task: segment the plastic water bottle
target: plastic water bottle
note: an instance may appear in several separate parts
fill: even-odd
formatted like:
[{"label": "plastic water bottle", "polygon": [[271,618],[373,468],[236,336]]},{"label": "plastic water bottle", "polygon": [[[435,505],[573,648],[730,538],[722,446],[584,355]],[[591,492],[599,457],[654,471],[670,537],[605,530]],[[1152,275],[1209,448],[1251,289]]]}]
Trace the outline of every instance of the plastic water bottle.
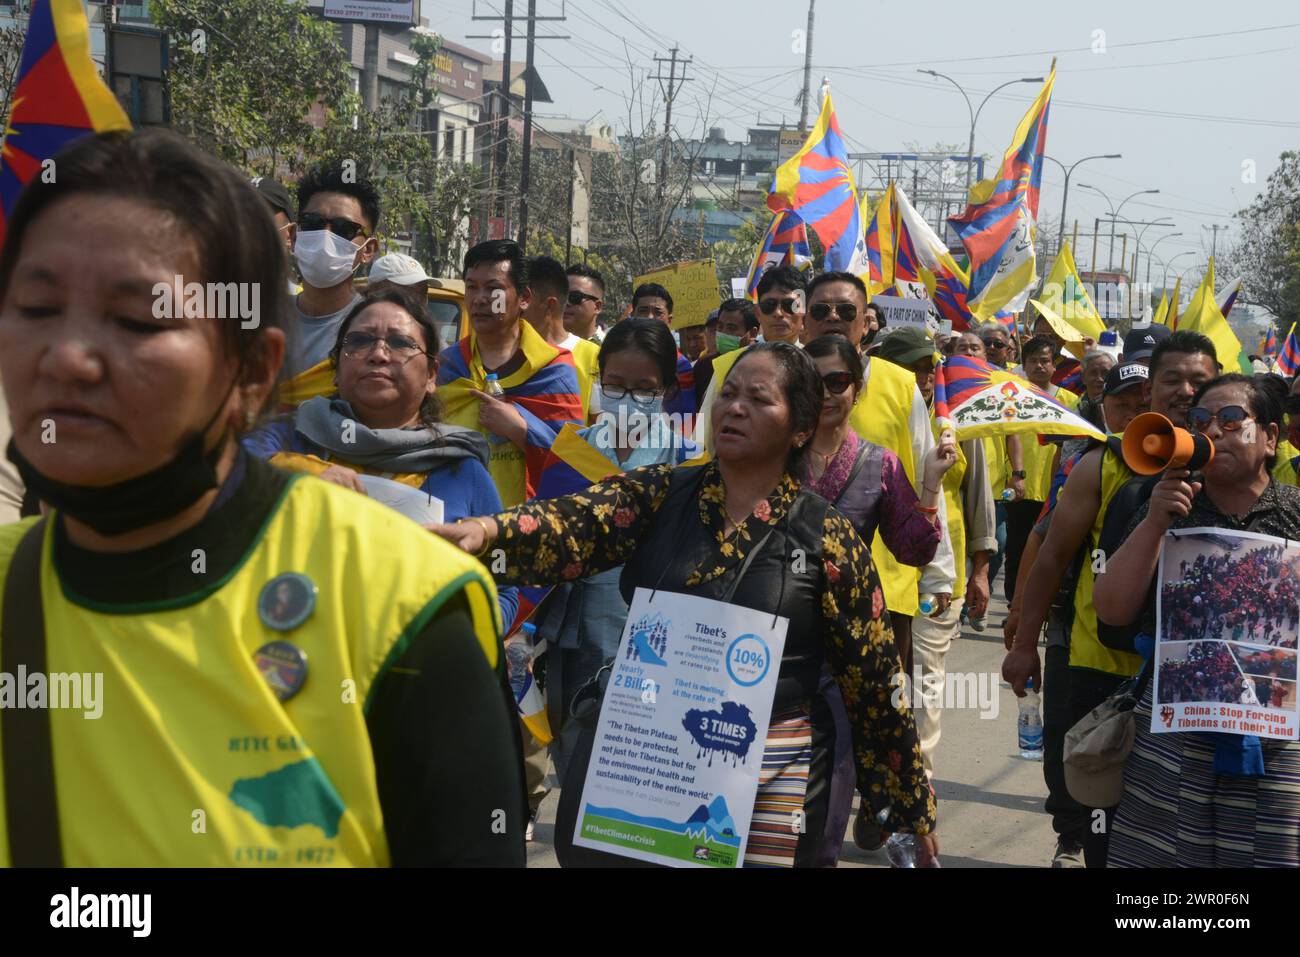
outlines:
[{"label": "plastic water bottle", "polygon": [[920,614],[927,617],[934,613],[937,607],[937,599],[934,593],[924,593],[920,595],[918,604]]},{"label": "plastic water bottle", "polygon": [[1033,685],[1032,677],[1026,685],[1026,695],[1018,699],[1019,709],[1017,728],[1018,741],[1021,757],[1027,760],[1043,760],[1043,729],[1039,696]]},{"label": "plastic water bottle", "polygon": [[1004,488],[1000,495],[1001,500],[1006,501],[1011,501],[1014,497],[1014,491],[1009,488]]}]

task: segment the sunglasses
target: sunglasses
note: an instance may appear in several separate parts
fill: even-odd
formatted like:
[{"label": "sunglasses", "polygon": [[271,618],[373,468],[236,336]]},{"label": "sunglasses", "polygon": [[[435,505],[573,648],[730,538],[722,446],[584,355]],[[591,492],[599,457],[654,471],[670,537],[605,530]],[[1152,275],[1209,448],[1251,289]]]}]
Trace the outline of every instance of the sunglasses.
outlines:
[{"label": "sunglasses", "polygon": [[571,290],[567,295],[567,301],[569,305],[578,306],[588,300],[595,302],[599,300],[600,297],[584,293],[577,290]]},{"label": "sunglasses", "polygon": [[985,349],[1004,349],[1008,347],[1008,342],[1004,341],[990,340],[985,342]]},{"label": "sunglasses", "polygon": [[854,321],[858,313],[856,305],[849,303],[818,303],[810,307],[809,312],[810,317],[816,321],[823,321],[827,319],[833,309],[841,321],[848,322]]},{"label": "sunglasses", "polygon": [[345,357],[352,358],[368,355],[380,341],[384,342],[390,354],[400,359],[407,360],[419,354],[428,355],[415,340],[409,337],[395,334],[381,338],[365,332],[350,332],[343,336],[341,354]]},{"label": "sunglasses", "polygon": [[1222,407],[1217,413],[1211,413],[1203,407],[1193,407],[1186,412],[1186,423],[1199,432],[1205,432],[1211,423],[1217,419],[1222,431],[1227,432],[1237,431],[1242,428],[1243,422],[1251,417],[1247,410],[1236,404]]},{"label": "sunglasses", "polygon": [[302,213],[299,218],[298,225],[301,231],[315,231],[327,228],[334,233],[342,238],[350,241],[359,234],[367,238],[371,235],[362,225],[342,217],[326,217],[316,213]]},{"label": "sunglasses", "polygon": [[842,394],[854,384],[854,378],[851,373],[843,371],[829,373],[822,376],[823,385],[829,393],[836,395]]},{"label": "sunglasses", "polygon": [[798,314],[799,300],[793,297],[780,299],[774,297],[761,300],[758,305],[761,312],[766,315],[772,315],[777,311],[778,307],[787,314],[792,315]]}]

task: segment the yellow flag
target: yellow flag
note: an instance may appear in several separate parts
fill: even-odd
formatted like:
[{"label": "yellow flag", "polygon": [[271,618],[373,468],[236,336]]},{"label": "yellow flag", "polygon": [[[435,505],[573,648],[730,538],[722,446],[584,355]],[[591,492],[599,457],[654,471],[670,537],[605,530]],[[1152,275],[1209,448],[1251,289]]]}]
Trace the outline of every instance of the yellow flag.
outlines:
[{"label": "yellow flag", "polygon": [[1153,324],[1166,324],[1169,310],[1169,297],[1168,290],[1164,290],[1162,294],[1162,299],[1157,309],[1153,320]]},{"label": "yellow flag", "polygon": [[1078,273],[1068,241],[1063,245],[1043,288],[1043,302],[1055,313],[1084,335],[1097,340],[1106,327]]},{"label": "yellow flag", "polygon": [[1249,360],[1244,356],[1241,344],[1224,317],[1216,301],[1214,285],[1214,261],[1211,257],[1206,274],[1180,322],[1179,331],[1187,330],[1197,332],[1207,337],[1214,343],[1219,363],[1225,372],[1239,371],[1249,374],[1253,371]]},{"label": "yellow flag", "polygon": [[1181,296],[1181,276],[1177,279],[1175,288],[1171,297],[1165,323],[1171,330],[1177,330],[1179,305]]}]

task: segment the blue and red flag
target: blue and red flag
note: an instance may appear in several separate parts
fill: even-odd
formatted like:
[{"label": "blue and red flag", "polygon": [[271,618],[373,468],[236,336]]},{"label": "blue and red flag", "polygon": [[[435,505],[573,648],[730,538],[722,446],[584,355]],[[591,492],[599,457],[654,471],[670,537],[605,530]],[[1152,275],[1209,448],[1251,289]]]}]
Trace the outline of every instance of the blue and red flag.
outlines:
[{"label": "blue and red flag", "polygon": [[[893,286],[896,257],[897,216],[894,201],[895,184],[891,181],[874,209],[868,217],[865,239],[870,272],[864,277],[871,295],[876,295]],[[866,216],[867,197],[864,197],[862,212]]]},{"label": "blue and red flag", "polygon": [[1034,241],[1055,66],[1054,60],[1051,71],[1036,99],[1019,124],[996,175],[971,188],[968,208],[948,221],[964,243],[969,259],[969,302],[973,313],[982,319],[989,318],[1010,302],[1022,307],[1020,300],[1037,281]]},{"label": "blue and red flag", "polygon": [[1088,436],[1104,440],[1105,434],[1055,398],[1022,378],[975,357],[950,356],[936,368],[934,403],[936,417],[947,419],[956,431],[959,441],[987,436],[1025,433]]},{"label": "blue and red flag", "polygon": [[1296,337],[1296,324],[1293,323],[1277,360],[1276,365],[1277,371],[1284,376],[1293,378],[1300,370],[1300,344]]},{"label": "blue and red flag", "polygon": [[812,260],[806,225],[796,212],[787,208],[775,213],[764,235],[747,277],[746,294],[749,299],[756,301],[758,281],[767,269],[779,266],[790,266],[799,269],[808,267]]},{"label": "blue and red flag", "polygon": [[951,321],[955,332],[969,328],[971,315],[968,305],[967,276],[935,232],[913,207],[902,189],[896,186],[893,190],[893,203],[895,210],[895,255],[893,280],[896,287],[911,296],[929,298],[941,318]]},{"label": "blue and red flag", "polygon": [[0,154],[0,236],[2,242],[7,220],[24,186],[48,168],[44,164],[75,139],[98,132],[131,129],[130,122],[112,93],[103,83],[91,57],[88,24],[81,0],[33,0],[25,43],[14,82],[12,105]]},{"label": "blue and red flag", "polygon": [[823,269],[827,271],[847,271],[855,275],[866,275],[869,270],[864,231],[857,190],[848,162],[847,152],[833,108],[831,97],[827,90],[817,121],[801,149],[777,169],[767,200],[768,207],[774,212],[790,209],[796,212],[806,224],[816,232],[825,249]]},{"label": "blue and red flag", "polygon": [[1262,356],[1270,356],[1276,354],[1278,343],[1275,327],[1270,326],[1268,333],[1263,339],[1260,346],[1259,354]]}]

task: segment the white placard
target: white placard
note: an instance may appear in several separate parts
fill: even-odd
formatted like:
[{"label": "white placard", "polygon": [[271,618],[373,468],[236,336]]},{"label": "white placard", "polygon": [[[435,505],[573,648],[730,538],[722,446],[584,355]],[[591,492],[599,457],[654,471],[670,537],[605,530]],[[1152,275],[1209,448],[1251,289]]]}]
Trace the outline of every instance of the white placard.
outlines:
[{"label": "white placard", "polygon": [[731,294],[733,298],[746,298],[748,277],[739,277],[730,279]]},{"label": "white placard", "polygon": [[737,868],[743,863],[788,619],[705,598],[660,591],[637,588],[603,701],[574,835],[575,845],[668,865]]},{"label": "white placard", "polygon": [[369,497],[403,514],[422,525],[444,523],[444,504],[441,499],[407,485],[380,477],[368,475],[358,476]]},{"label": "white placard", "polygon": [[928,332],[927,319],[930,307],[929,300],[878,295],[872,297],[871,303],[880,307],[884,313],[887,328],[894,328],[904,326],[913,326]]},{"label": "white placard", "polygon": [[1157,636],[1150,731],[1156,733],[1207,731],[1295,741],[1297,737],[1297,636],[1300,629],[1300,544],[1265,535],[1208,527],[1173,530],[1165,536],[1158,569]]}]

